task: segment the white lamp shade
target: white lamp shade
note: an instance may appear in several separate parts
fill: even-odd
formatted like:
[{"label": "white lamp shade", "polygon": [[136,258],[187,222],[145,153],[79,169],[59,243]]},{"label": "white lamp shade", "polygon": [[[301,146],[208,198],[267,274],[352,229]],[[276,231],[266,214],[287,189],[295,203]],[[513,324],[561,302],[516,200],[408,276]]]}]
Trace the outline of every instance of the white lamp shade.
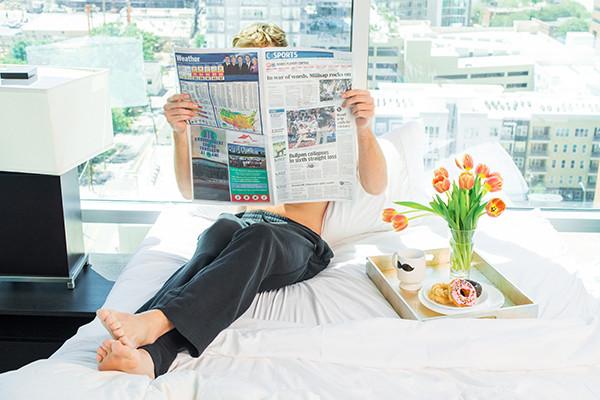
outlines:
[{"label": "white lamp shade", "polygon": [[0,171],[19,172],[52,175],[61,175],[111,147],[113,137],[108,76],[108,70],[62,69],[39,67],[36,81],[28,83],[21,81],[13,81],[1,80],[0,85]]}]

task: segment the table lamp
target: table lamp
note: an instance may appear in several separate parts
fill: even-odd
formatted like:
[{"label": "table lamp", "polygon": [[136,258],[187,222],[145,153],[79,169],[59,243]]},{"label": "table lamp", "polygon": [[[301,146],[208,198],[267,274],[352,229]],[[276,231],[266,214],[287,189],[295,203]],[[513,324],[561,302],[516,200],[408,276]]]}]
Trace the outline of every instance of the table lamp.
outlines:
[{"label": "table lamp", "polygon": [[[0,79],[0,281],[55,282],[66,282],[68,288],[74,288],[75,279],[87,262],[87,256],[84,249],[77,166],[109,148],[113,138],[108,77],[108,70],[39,68],[32,79]],[[0,66],[1,76],[7,77],[12,66]]]}]

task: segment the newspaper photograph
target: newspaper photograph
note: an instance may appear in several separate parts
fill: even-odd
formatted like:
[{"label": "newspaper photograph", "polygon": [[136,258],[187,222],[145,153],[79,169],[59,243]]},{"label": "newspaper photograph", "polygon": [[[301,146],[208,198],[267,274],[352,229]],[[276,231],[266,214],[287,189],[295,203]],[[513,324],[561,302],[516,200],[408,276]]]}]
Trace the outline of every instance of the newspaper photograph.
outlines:
[{"label": "newspaper photograph", "polygon": [[181,93],[188,93],[203,109],[189,122],[193,199],[200,202],[274,203],[340,200],[349,200],[356,181],[356,134],[350,110],[342,107],[343,100],[341,95],[352,87],[351,53],[313,49],[176,49],[175,58]]}]

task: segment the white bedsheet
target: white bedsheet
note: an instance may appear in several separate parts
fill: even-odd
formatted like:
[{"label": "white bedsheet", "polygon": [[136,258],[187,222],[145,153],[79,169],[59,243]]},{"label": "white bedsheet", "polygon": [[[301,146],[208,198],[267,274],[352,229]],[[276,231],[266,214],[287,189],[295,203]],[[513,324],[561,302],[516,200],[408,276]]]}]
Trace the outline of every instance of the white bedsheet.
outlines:
[{"label": "white bedsheet", "polygon": [[[368,255],[388,253],[399,247],[442,247],[448,242],[443,224],[433,221],[411,228],[400,235],[392,232],[367,236],[334,246],[335,257],[330,267],[312,280],[258,295],[247,313],[219,336],[200,358],[194,359],[184,353],[178,357],[170,373],[155,380],[113,372],[97,372],[94,357],[96,347],[107,335],[97,320],[85,326],[49,359],[33,363],[16,371],[0,375],[0,399],[85,399],[102,398],[127,399],[372,399],[402,398],[423,399],[600,399],[600,302],[588,294],[576,275],[568,273],[563,266],[569,266],[569,254],[550,224],[533,212],[514,212],[493,220],[484,219],[475,242],[479,251],[513,280],[540,304],[540,320],[446,320],[424,323],[400,320],[364,273],[364,258]],[[105,306],[133,311],[155,292],[172,272],[192,254],[197,234],[211,223],[210,219],[193,214],[188,207],[177,207],[162,215],[116,283]]]}]

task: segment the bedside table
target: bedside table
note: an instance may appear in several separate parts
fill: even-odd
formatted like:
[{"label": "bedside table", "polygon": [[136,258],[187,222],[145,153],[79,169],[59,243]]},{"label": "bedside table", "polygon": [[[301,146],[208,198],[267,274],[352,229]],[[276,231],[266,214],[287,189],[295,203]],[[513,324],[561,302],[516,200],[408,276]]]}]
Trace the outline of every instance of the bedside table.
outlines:
[{"label": "bedside table", "polygon": [[96,310],[102,306],[113,285],[112,281],[107,280],[92,269],[90,265],[86,265],[77,279],[77,286],[72,290],[67,289],[64,283],[46,283],[0,282],[0,355],[0,373],[18,368],[37,359],[47,358],[59,348],[64,342],[75,334],[78,328],[94,319]]}]

